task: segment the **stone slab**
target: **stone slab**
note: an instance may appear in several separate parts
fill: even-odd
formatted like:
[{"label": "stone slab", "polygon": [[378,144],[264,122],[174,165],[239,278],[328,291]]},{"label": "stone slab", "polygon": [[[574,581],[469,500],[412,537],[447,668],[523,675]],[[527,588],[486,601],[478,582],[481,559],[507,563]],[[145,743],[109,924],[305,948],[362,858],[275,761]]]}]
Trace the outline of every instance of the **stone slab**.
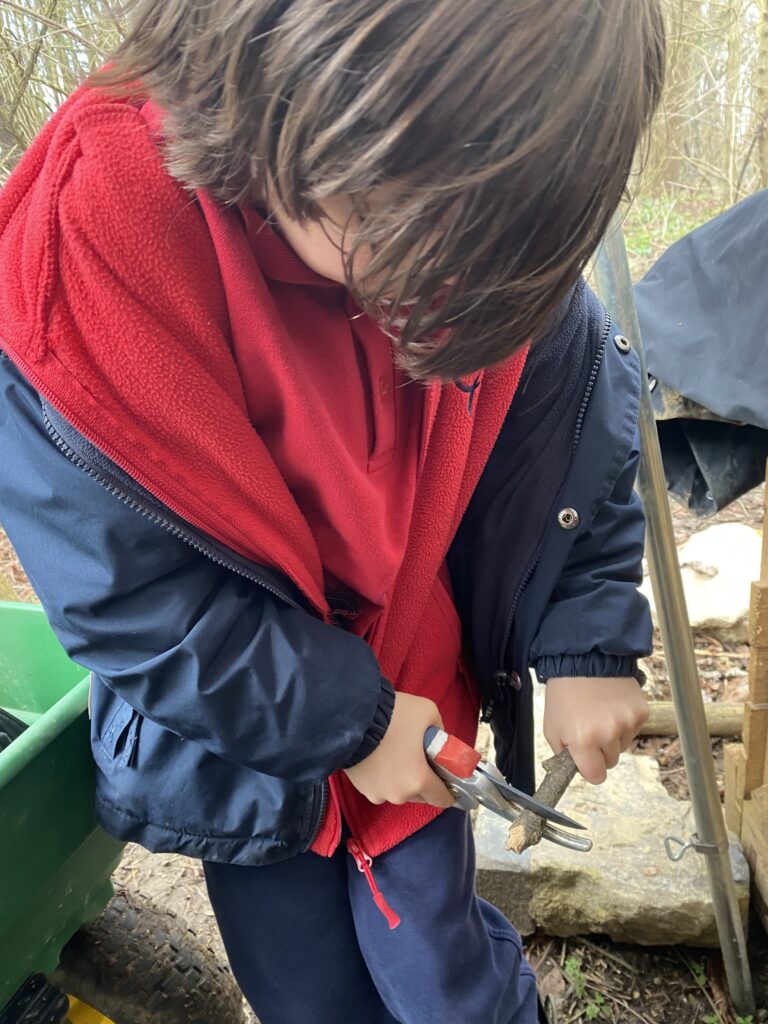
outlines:
[{"label": "stone slab", "polygon": [[[760,576],[761,538],[759,531],[743,523],[725,523],[710,527],[695,534],[677,550],[691,626],[694,631],[713,636],[723,641],[745,644],[748,640],[749,602],[752,582]],[[655,604],[649,577],[645,577],[641,590],[649,600],[655,625],[658,625]]]},{"label": "stone slab", "polygon": [[[479,893],[501,908],[524,935],[540,928],[550,935],[606,934],[614,940],[648,945],[681,943],[714,948],[718,944],[705,858],[691,849],[677,864],[667,858],[663,839],[669,834],[687,841],[695,830],[690,803],[675,800],[663,787],[655,759],[626,753],[603,786],[594,787],[577,777],[559,808],[586,825],[595,846],[590,854],[578,853],[544,842],[519,856],[505,850],[508,822],[482,808],[475,819]],[[749,897],[749,869],[740,845],[734,840],[731,844],[731,859],[742,911],[746,915]],[[548,749],[539,735],[539,759],[545,759]]]}]

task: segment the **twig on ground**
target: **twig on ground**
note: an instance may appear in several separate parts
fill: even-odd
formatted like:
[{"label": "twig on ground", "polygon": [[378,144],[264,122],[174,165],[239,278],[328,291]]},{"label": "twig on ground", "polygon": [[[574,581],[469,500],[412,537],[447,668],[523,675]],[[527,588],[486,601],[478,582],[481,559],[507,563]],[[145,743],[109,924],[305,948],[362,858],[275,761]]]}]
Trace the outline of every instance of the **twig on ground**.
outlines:
[{"label": "twig on ground", "polygon": [[618,955],[607,950],[586,938],[582,937],[580,940],[582,944],[588,947],[625,967],[632,975],[636,975],[637,971],[629,962]]},{"label": "twig on ground", "polygon": [[554,944],[554,940],[550,939],[547,944],[543,952],[538,958],[535,964],[531,961],[531,965],[536,973],[538,974],[541,967],[547,960]]},{"label": "twig on ground", "polygon": [[640,1014],[636,1011],[624,1000],[620,999],[614,1000],[618,1003],[638,1020],[642,1022],[642,1024],[655,1024],[655,1022],[646,1016]]},{"label": "twig on ground", "polygon": [[706,999],[715,1014],[719,1017],[720,1013],[707,988],[701,981],[692,964],[681,952],[678,952],[681,962],[686,966],[698,987]]}]

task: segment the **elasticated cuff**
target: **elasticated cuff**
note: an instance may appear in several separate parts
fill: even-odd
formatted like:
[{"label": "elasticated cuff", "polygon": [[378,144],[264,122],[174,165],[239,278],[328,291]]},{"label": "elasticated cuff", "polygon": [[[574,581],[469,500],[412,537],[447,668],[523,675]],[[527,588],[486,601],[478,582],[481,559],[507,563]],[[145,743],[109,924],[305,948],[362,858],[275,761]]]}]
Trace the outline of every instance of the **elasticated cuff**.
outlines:
[{"label": "elasticated cuff", "polygon": [[377,748],[384,736],[389,726],[394,707],[395,693],[393,685],[382,676],[379,702],[374,717],[365,734],[361,743],[350,760],[342,767],[347,768],[353,767],[367,757]]},{"label": "elasticated cuff", "polygon": [[638,665],[638,659],[632,655],[624,655],[606,654],[598,649],[582,654],[571,654],[552,656],[543,656],[536,660],[534,667],[538,680],[544,684],[549,678],[572,677],[603,677],[607,678],[634,677],[642,687],[647,679]]}]

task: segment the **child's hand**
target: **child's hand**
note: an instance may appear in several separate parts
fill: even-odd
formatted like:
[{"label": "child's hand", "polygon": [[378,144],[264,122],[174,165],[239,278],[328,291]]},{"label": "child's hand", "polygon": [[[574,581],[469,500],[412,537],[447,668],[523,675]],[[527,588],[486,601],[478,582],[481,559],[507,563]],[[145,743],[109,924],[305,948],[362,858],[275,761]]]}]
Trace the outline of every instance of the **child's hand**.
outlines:
[{"label": "child's hand", "polygon": [[388,728],[381,742],[374,752],[354,767],[344,770],[355,788],[374,804],[420,802],[442,807],[450,806],[455,802],[452,794],[431,768],[426,758],[423,745],[425,731],[431,726],[442,728],[442,720],[436,705],[429,699],[398,693],[395,698],[393,714]]},{"label": "child's hand", "polygon": [[648,705],[637,681],[633,678],[563,678],[551,678],[546,685],[544,724],[544,735],[555,753],[567,746],[577,767],[585,779],[595,785],[605,781],[608,770],[617,764],[621,752],[627,749],[649,714]]}]

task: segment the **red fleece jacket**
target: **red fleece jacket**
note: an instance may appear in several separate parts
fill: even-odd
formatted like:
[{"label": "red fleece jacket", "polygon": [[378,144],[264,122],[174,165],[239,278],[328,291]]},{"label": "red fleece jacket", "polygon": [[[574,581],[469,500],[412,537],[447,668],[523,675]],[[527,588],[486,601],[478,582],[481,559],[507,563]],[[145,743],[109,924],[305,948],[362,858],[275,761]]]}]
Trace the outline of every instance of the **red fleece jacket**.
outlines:
[{"label": "red fleece jacket", "polygon": [[[296,583],[318,615],[329,618],[317,542],[263,439],[253,427],[233,351],[228,300],[206,217],[218,216],[209,197],[201,195],[199,204],[166,172],[155,141],[137,103],[82,89],[61,108],[25,155],[0,198],[0,344],[33,385],[79,431],[164,504],[199,529],[245,557],[282,571]],[[421,466],[406,553],[395,586],[369,640],[384,673],[399,690],[429,696],[438,703],[447,728],[471,743],[475,736],[477,705],[471,689],[424,670],[426,634],[437,645],[456,627],[446,614],[437,578],[452,539],[502,425],[525,361],[523,353],[482,375],[470,412],[467,394],[455,387],[434,385],[426,390]],[[352,831],[373,857],[430,821],[438,811],[422,805],[372,807],[341,777],[337,790]],[[257,344],[275,344],[266,331]]]}]

